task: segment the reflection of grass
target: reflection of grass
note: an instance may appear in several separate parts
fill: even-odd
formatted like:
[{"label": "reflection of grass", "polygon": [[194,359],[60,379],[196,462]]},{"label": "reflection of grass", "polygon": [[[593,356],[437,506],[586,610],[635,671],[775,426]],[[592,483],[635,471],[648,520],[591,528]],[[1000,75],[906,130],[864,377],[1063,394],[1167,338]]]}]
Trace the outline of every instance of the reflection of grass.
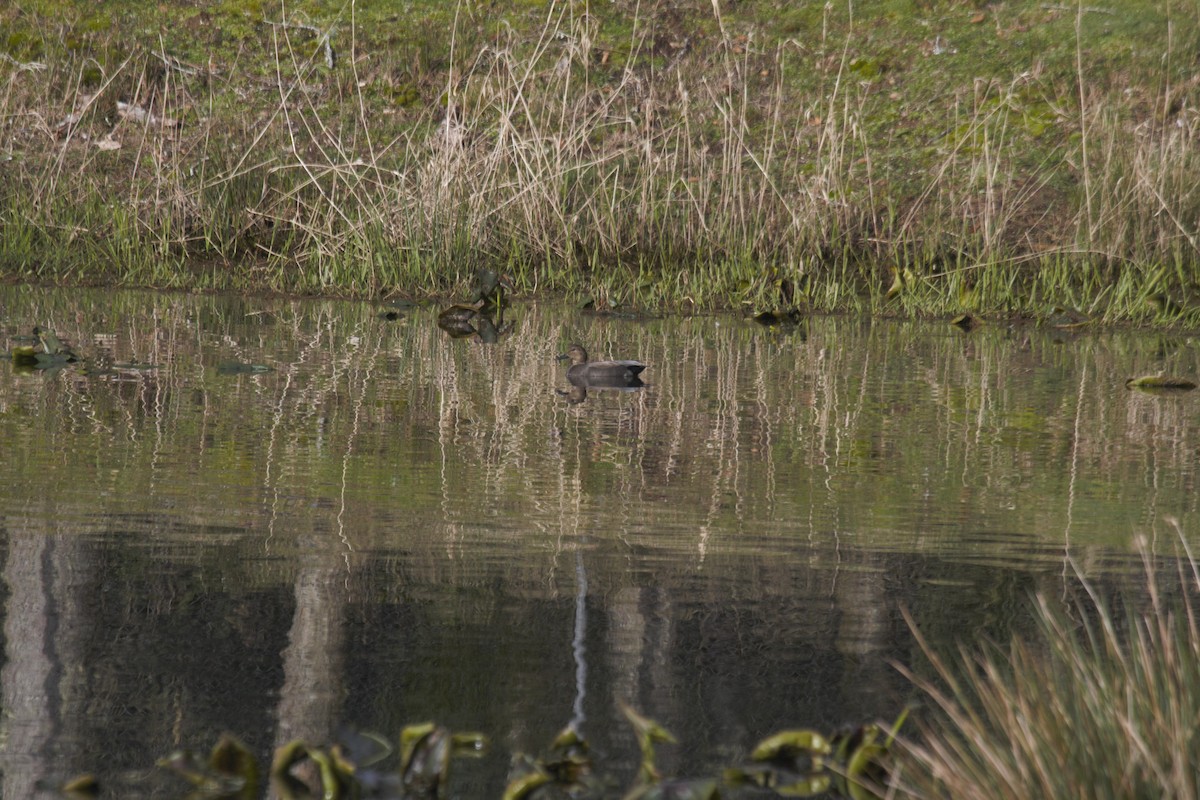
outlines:
[{"label": "reflection of grass", "polygon": [[[1186,302],[1193,293],[1200,161],[1195,155],[1197,86],[1181,57],[1200,34],[1195,19],[1169,17],[1156,3],[1126,4],[1119,15],[1026,2],[985,9],[941,2],[722,7],[698,0],[656,5],[505,2],[354,7],[318,1],[288,4],[286,19],[273,4],[242,0],[199,6],[123,0],[97,10],[61,0],[40,0],[0,14],[11,89],[0,102],[11,132],[0,194],[0,264],[19,275],[191,286],[261,286],[304,291],[446,291],[484,264],[509,270],[520,285],[589,295],[600,305],[655,304],[707,307],[769,301],[779,277],[792,276],[806,305],[919,312],[960,306],[1000,312],[1070,303],[1115,316],[1150,319],[1154,294]],[[150,109],[158,125],[119,120],[117,100]],[[899,296],[887,300],[888,268],[900,264],[914,278]],[[1156,316],[1163,323],[1194,312],[1186,305]]]},{"label": "reflection of grass", "polygon": [[[86,480],[63,465],[92,464],[97,452],[120,460],[127,485],[173,486],[183,509],[241,509],[237,522],[258,529],[298,517],[307,525],[334,524],[344,501],[356,547],[392,546],[397,520],[433,554],[441,541],[487,550],[498,542],[529,549],[528,576],[536,582],[544,554],[581,534],[638,548],[703,557],[705,570],[730,569],[770,538],[806,549],[836,530],[853,530],[867,549],[912,553],[965,553],[974,534],[990,540],[977,560],[1025,564],[1061,553],[1063,529],[1073,525],[1073,554],[1086,564],[1099,547],[1123,547],[1125,532],[1146,514],[1195,512],[1187,455],[1198,447],[1191,403],[1124,390],[1128,363],[1166,364],[1173,373],[1197,374],[1197,354],[1186,348],[1164,357],[1157,342],[1127,335],[1089,336],[1066,349],[1042,332],[985,325],[965,338],[952,327],[892,323],[866,326],[834,318],[813,318],[806,332],[785,336],[730,317],[629,321],[517,303],[510,311],[516,328],[497,348],[449,340],[436,326],[433,310],[417,309],[399,323],[383,323],[369,305],[337,302],[291,303],[278,299],[9,289],[3,300],[15,327],[50,326],[86,359],[108,349],[113,360],[160,364],[135,384],[65,378],[40,385],[0,370],[1,431],[20,443],[30,419],[56,420],[38,442],[5,459],[11,497],[42,497],[61,507],[91,506],[84,484],[107,496],[114,476],[97,465]],[[599,356],[632,356],[647,363],[648,390],[635,395],[594,394],[584,407],[570,407],[553,392],[568,385],[553,357],[573,341],[583,341]],[[790,592],[786,569],[765,556],[762,586]],[[225,360],[272,365],[268,375],[217,375]],[[111,502],[157,510],[156,497],[134,493]],[[431,557],[431,568],[453,581],[453,565]],[[1147,470],[1173,478],[1146,489]],[[141,447],[152,430],[159,447]]]},{"label": "reflection of grass", "polygon": [[[921,641],[938,679],[915,679],[941,714],[937,723],[927,721],[924,740],[906,747],[904,778],[909,793],[922,797],[987,798],[1007,797],[1044,798],[1088,797],[1093,798],[1195,797],[1200,789],[1200,737],[1196,722],[1200,714],[1200,634],[1191,597],[1200,589],[1200,575],[1193,560],[1170,589],[1154,576],[1147,559],[1149,610],[1116,613],[1090,588],[1068,615],[1040,596],[1036,611],[1038,631],[1031,640],[1014,639],[1007,649],[989,648],[980,656],[964,654],[962,664],[950,664]],[[1163,596],[1169,591],[1179,591],[1178,602]]]}]

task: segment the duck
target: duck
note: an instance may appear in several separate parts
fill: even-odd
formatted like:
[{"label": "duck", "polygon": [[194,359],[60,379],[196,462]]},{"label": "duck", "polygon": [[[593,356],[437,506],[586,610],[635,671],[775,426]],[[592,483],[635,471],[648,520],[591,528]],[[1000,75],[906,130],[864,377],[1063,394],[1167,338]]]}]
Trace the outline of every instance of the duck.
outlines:
[{"label": "duck", "polygon": [[567,372],[567,378],[572,384],[590,386],[636,386],[642,384],[639,375],[647,366],[637,360],[619,360],[589,361],[589,356],[585,348],[578,344],[572,344],[565,353],[558,356],[557,360],[571,360],[571,365]]}]

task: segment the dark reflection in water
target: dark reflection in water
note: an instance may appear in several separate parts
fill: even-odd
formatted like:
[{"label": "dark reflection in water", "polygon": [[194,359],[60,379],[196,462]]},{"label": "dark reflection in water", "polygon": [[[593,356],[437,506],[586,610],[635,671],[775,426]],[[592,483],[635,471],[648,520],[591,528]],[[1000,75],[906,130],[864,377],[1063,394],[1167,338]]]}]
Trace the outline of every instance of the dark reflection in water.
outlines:
[{"label": "dark reflection in water", "polygon": [[[0,367],[0,539],[3,543],[3,797],[39,797],[74,772],[96,771],[123,796],[159,796],[178,784],[146,767],[180,744],[205,749],[228,728],[263,754],[294,736],[324,743],[343,722],[395,736],[404,723],[435,719],[453,728],[485,731],[497,745],[486,759],[457,764],[459,797],[499,796],[510,750],[537,750],[566,723],[579,720],[604,761],[631,775],[637,758],[613,700],[621,697],[667,725],[683,744],[660,749],[666,772],[711,771],[741,756],[758,738],[788,725],[826,728],[894,715],[912,693],[888,662],[923,666],[899,610],[909,609],[935,645],[1027,630],[1029,594],[1063,595],[1077,566],[1107,594],[1126,592],[1131,537],[1145,533],[1162,553],[1172,553],[1175,520],[1195,540],[1198,396],[1144,396],[1122,388],[1130,374],[1200,374],[1193,340],[1096,332],[1059,343],[1036,330],[811,319],[805,337],[780,337],[728,317],[623,322],[517,305],[508,312],[513,328],[497,343],[445,337],[431,308],[385,322],[372,307],[341,303],[36,290],[0,288],[0,319],[7,335],[49,325],[85,359],[157,365],[117,379],[70,368],[46,376]],[[557,393],[571,387],[553,357],[574,340],[647,362],[652,384],[635,392],[591,392],[581,405]]]}]

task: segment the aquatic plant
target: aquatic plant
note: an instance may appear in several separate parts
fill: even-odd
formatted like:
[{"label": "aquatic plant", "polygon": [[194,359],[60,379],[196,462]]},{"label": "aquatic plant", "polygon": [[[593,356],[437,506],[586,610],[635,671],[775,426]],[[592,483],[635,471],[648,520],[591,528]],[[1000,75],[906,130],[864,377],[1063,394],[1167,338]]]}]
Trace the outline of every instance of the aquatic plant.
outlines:
[{"label": "aquatic plant", "polygon": [[[886,776],[894,734],[908,712],[902,714],[884,741],[880,726],[869,725],[829,737],[812,730],[781,731],[756,745],[745,766],[728,770],[721,777],[663,778],[655,763],[655,745],[677,741],[657,722],[621,702],[620,707],[638,742],[642,758],[632,784],[619,795],[625,800],[715,800],[721,797],[763,796],[764,789],[773,796],[807,797],[832,792],[854,798],[868,797]],[[479,733],[454,733],[431,722],[404,727],[396,749],[383,736],[356,733],[357,743],[319,748],[298,740],[276,749],[270,770],[271,787],[284,800],[321,797],[331,800],[366,797],[412,800],[448,796],[452,757],[480,753],[488,741]],[[586,741],[569,726],[554,738],[544,755],[515,754],[502,800],[546,800],[564,797],[591,800],[614,797],[616,781],[597,772]],[[254,756],[235,736],[223,734],[207,760],[183,750],[161,759],[158,765],[176,772],[195,788],[193,796],[221,800],[249,800],[257,796],[260,772]],[[82,775],[69,785],[100,788],[94,776]],[[399,768],[393,771],[379,767],[399,749]]]},{"label": "aquatic plant", "polygon": [[1189,551],[1175,575],[1164,578],[1155,572],[1146,543],[1142,543],[1150,608],[1115,610],[1082,578],[1081,591],[1065,609],[1041,594],[1035,599],[1036,635],[1002,645],[965,645],[953,660],[933,649],[910,619],[910,625],[934,671],[929,677],[900,666],[940,713],[921,717],[918,736],[904,739],[897,751],[899,796],[973,798],[1094,798],[1195,797],[1200,795],[1200,729],[1200,631],[1194,603],[1200,588],[1200,572]]}]

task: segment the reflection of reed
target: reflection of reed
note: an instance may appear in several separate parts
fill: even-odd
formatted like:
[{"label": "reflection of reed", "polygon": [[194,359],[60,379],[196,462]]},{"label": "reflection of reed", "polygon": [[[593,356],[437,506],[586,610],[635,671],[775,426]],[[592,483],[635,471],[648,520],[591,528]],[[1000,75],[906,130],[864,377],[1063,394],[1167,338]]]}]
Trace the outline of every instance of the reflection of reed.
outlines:
[{"label": "reflection of reed", "polygon": [[[961,553],[960,540],[1001,530],[988,557],[1057,544],[1069,523],[1073,545],[1121,544],[1120,520],[1141,525],[1165,511],[1180,515],[1196,510],[1197,446],[1191,399],[1144,396],[1123,390],[1123,379],[1156,354],[1151,341],[1117,333],[1058,344],[1034,331],[1017,334],[986,327],[968,336],[929,325],[813,319],[806,337],[776,338],[726,317],[632,323],[517,305],[513,332],[499,346],[448,340],[423,311],[396,325],[378,320],[368,305],[131,294],[8,292],[9,318],[48,323],[86,352],[98,340],[116,359],[154,361],[161,369],[133,383],[0,375],[1,424],[17,446],[2,475],[19,497],[41,493],[81,515],[171,505],[178,516],[277,533],[271,552],[286,557],[295,551],[292,530],[340,530],[358,549],[403,548],[432,580],[469,580],[487,565],[520,584],[545,590],[557,556],[585,537],[600,550],[687,555],[668,568],[734,571],[738,559],[824,547],[830,538],[865,549]],[[552,392],[566,383],[553,355],[577,339],[599,355],[634,356],[648,363],[646,390],[631,394],[598,392],[573,407]],[[230,359],[272,364],[277,371],[255,376],[215,376],[212,365]],[[1193,351],[1173,354],[1175,372],[1199,373]],[[18,419],[56,420],[33,437]],[[597,586],[621,576],[598,574]]]},{"label": "reflection of reed", "polygon": [[[491,655],[471,652],[501,632],[518,637],[504,670],[538,686],[507,686],[486,696],[517,739],[524,708],[540,702],[574,651],[574,707],[561,703],[561,719],[602,719],[596,708],[612,690],[668,719],[685,718],[693,696],[723,735],[740,735],[747,696],[768,684],[798,706],[836,685],[875,710],[885,705],[888,673],[879,654],[907,636],[894,625],[898,595],[918,611],[943,601],[946,585],[969,583],[972,607],[928,614],[958,638],[963,622],[989,619],[988,589],[1003,603],[1026,588],[1048,588],[1056,570],[1031,569],[1019,579],[990,565],[1061,560],[1065,531],[1076,563],[1099,570],[1129,530],[1149,525],[1163,512],[1194,519],[1198,461],[1193,399],[1128,393],[1122,381],[1157,350],[1150,341],[1113,334],[1061,345],[1039,335],[984,328],[969,336],[927,325],[813,319],[805,337],[778,337],[727,318],[628,322],[523,306],[510,310],[516,327],[499,345],[447,339],[427,311],[386,324],[367,305],[258,299],[45,292],[11,296],[0,290],[9,318],[51,323],[86,352],[93,341],[116,359],[158,362],[160,370],[130,383],[0,372],[0,477],[6,488],[3,525],[12,541],[5,574],[13,597],[42,593],[34,571],[17,569],[49,530],[81,547],[91,535],[109,544],[112,568],[93,567],[106,583],[142,587],[167,563],[175,570],[153,586],[222,586],[249,606],[256,590],[285,601],[268,648],[281,662],[276,736],[328,737],[358,664],[384,652],[394,683],[426,685],[436,701],[490,684]],[[566,380],[553,355],[578,339],[600,356],[631,355],[649,363],[644,391],[594,394],[577,406],[554,393]],[[193,595],[151,591],[148,615],[180,620]],[[4,674],[4,681],[43,680],[45,665],[30,650],[8,654],[28,675]],[[218,376],[214,365],[226,360],[271,364],[273,373]],[[385,644],[355,639],[364,607],[380,617],[371,629]],[[23,617],[9,605],[8,630],[43,623],[35,606]],[[538,627],[573,599],[576,625]],[[807,680],[818,651],[837,661],[837,672]],[[1196,373],[1195,353],[1176,352],[1173,371]],[[262,641],[259,616],[246,612],[245,642]],[[805,678],[779,686],[778,664]],[[404,649],[430,640],[450,645],[416,653]]]}]

